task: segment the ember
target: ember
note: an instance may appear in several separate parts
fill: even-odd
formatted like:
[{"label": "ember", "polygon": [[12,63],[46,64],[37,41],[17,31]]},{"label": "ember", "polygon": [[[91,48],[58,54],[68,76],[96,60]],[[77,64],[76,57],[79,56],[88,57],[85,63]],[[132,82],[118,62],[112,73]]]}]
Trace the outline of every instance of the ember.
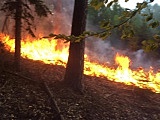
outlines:
[{"label": "ember", "polygon": [[[85,59],[84,74],[94,76],[101,77],[105,77],[110,80],[124,83],[128,85],[133,85],[137,86],[141,88],[148,89],[152,90],[153,92],[160,93],[160,72],[153,72],[153,68],[151,66],[149,71],[145,71],[142,67],[135,70],[130,69],[131,61],[127,56],[120,55],[120,53],[117,53],[115,57],[115,63],[116,63],[118,67],[110,67],[106,65],[99,64],[98,62],[93,62],[89,60],[89,55],[88,57],[85,53]],[[21,55],[22,57],[34,60],[40,60],[47,64],[63,65],[64,66],[66,65],[68,57],[68,44],[64,44],[61,48],[58,48],[58,40],[51,39],[51,40],[44,38],[46,39],[39,39],[35,40],[28,38],[21,42]],[[14,52],[14,39],[10,39],[10,37],[6,35],[0,34],[0,38],[5,44],[6,51],[7,50],[11,52]]]}]

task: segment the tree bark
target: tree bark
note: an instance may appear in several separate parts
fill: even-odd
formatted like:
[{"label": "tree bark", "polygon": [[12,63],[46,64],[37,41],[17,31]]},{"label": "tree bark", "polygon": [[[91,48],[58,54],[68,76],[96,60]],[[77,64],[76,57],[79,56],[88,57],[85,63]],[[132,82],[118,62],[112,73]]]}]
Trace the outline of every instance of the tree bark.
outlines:
[{"label": "tree bark", "polygon": [[21,49],[21,23],[22,11],[22,7],[21,2],[23,1],[19,0],[16,0],[16,4],[17,4],[16,8],[15,19],[15,50],[14,59],[15,57],[14,63],[16,71],[20,71],[20,63]]},{"label": "tree bark", "polygon": [[[82,82],[83,77],[84,59],[84,53],[85,41],[83,40],[79,41],[81,42],[75,43],[70,43],[69,50],[69,55],[64,78],[64,82],[68,85],[73,89],[77,91],[82,91],[83,87]],[[78,36],[84,32],[85,30],[86,24],[86,20],[87,10],[88,0],[75,0],[74,11],[73,15],[72,26],[71,35]]]}]

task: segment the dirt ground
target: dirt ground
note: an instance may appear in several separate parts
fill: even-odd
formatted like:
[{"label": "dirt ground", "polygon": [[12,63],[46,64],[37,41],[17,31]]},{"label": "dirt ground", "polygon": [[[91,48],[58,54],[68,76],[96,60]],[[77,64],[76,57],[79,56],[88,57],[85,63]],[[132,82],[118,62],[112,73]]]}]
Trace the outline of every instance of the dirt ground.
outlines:
[{"label": "dirt ground", "polygon": [[[61,66],[43,64],[42,62],[22,59],[21,66],[21,72],[15,73],[13,69],[13,55],[4,56],[0,55],[0,116],[0,120],[59,120],[58,116],[60,115],[64,120],[160,120],[160,94],[154,93],[148,90],[141,89],[134,86],[128,86],[121,83],[110,81],[105,78],[100,78],[88,76],[84,75],[83,83],[84,85],[84,94],[78,94],[61,84],[65,72],[65,68]],[[59,115],[53,103],[53,102],[49,96],[46,92],[43,85],[40,84],[41,81],[44,81],[50,90],[52,97],[58,108]]]}]

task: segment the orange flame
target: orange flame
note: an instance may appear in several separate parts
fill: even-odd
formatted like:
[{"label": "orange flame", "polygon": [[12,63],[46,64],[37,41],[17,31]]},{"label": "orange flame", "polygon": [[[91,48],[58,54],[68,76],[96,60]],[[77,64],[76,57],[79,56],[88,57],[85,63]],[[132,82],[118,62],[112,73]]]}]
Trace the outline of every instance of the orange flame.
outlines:
[{"label": "orange flame", "polygon": [[[152,90],[153,92],[160,93],[160,72],[156,72],[156,73],[153,72],[153,68],[151,67],[149,71],[147,73],[143,68],[139,68],[135,70],[131,70],[130,68],[131,60],[126,56],[120,55],[117,53],[115,57],[115,63],[116,63],[118,67],[111,67],[94,62],[90,61],[88,56],[85,53],[85,59],[84,64],[85,62],[84,70],[84,74],[92,76],[103,77],[113,81],[120,82],[124,83],[128,85],[133,85],[137,86],[141,88],[148,89]],[[46,39],[31,40],[29,37],[21,42],[21,55],[22,57],[31,59],[36,60],[40,60],[47,64],[52,64],[61,65],[65,66],[67,62],[68,56],[68,44],[63,45],[59,49],[58,41],[53,39],[50,40]],[[10,39],[10,37],[6,35],[0,34],[0,38],[5,45],[6,50],[11,51],[9,52],[14,52],[14,39]]]}]

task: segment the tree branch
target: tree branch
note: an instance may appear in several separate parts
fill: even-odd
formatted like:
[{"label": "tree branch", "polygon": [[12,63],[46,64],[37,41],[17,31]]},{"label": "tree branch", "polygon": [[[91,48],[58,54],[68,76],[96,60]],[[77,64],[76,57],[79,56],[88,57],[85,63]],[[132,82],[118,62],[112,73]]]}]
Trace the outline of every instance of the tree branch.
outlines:
[{"label": "tree branch", "polygon": [[44,88],[42,89],[46,92],[50,99],[52,105],[53,111],[54,109],[57,113],[58,114],[54,115],[54,119],[57,120],[64,120],[63,115],[62,117],[61,112],[55,100],[54,99],[54,98],[49,88],[45,82],[43,80],[39,81],[32,80],[32,79],[25,76],[21,75],[20,74],[5,70],[2,71],[5,72],[15,76],[17,76],[24,79],[34,83],[37,83],[43,87],[40,88]]},{"label": "tree branch", "polygon": [[139,3],[139,7],[134,11],[133,12],[128,19],[125,20],[119,24],[112,26],[106,30],[99,32],[95,32],[87,31],[80,35],[81,36],[76,36],[70,35],[72,36],[67,36],[63,34],[57,34],[59,35],[54,34],[50,34],[50,35],[46,37],[46,36],[42,38],[51,38],[53,37],[55,39],[61,39],[66,41],[64,42],[80,42],[80,41],[90,37],[100,35],[104,33],[108,33],[107,32],[119,27],[123,25],[133,18],[136,14],[144,8],[146,7],[143,7],[149,3],[145,2],[142,2],[144,3]]}]

